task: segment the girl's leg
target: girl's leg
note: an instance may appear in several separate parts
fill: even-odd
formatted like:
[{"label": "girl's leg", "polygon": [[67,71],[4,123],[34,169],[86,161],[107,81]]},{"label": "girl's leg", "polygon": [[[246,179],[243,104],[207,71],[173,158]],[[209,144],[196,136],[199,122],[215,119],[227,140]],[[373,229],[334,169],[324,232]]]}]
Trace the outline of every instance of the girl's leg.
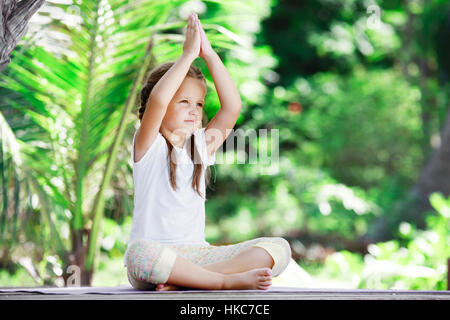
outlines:
[{"label": "girl's leg", "polygon": [[[179,255],[198,265],[199,264],[195,262],[204,254],[205,250],[211,249],[209,246],[199,245],[194,245],[172,244],[166,244],[166,246],[172,249]],[[188,287],[180,286],[172,284],[166,283],[160,283],[156,286],[155,290],[160,291],[175,291],[191,289]]]},{"label": "girl's leg", "polygon": [[202,267],[208,270],[218,272],[225,274],[229,274],[247,271],[255,268],[264,267],[272,268],[274,264],[274,260],[268,252],[262,248],[258,247],[249,247],[243,249],[239,252],[230,258],[223,261],[218,262],[205,265]]},{"label": "girl's leg", "polygon": [[130,244],[126,254],[128,276],[133,287],[143,290],[151,290],[152,286],[158,283],[165,283],[193,288],[208,289],[266,289],[270,280],[269,269],[265,268],[261,268],[242,273],[230,275],[226,275],[205,269],[185,258],[179,255],[173,250],[167,247],[163,247],[157,241],[139,240]]},{"label": "girl's leg", "polygon": [[227,275],[220,273],[207,270],[198,265],[195,264],[179,255],[177,255],[176,260],[171,270],[167,283],[173,285],[193,288],[218,290],[227,289],[267,289],[271,281],[270,270],[267,268],[258,268],[245,272],[235,274]]},{"label": "girl's leg", "polygon": [[265,267],[271,268],[273,272],[272,276],[275,277],[282,273],[286,268],[291,258],[291,249],[289,244],[285,239],[278,237],[262,237],[231,245],[214,247],[199,263],[206,269],[212,271],[227,274],[242,272],[256,268]]}]

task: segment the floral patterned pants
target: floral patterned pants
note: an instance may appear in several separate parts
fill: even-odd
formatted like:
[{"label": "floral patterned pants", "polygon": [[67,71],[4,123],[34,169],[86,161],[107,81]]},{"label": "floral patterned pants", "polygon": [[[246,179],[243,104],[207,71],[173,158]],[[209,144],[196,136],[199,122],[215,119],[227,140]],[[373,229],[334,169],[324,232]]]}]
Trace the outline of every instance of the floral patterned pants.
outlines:
[{"label": "floral patterned pants", "polygon": [[154,290],[157,283],[166,283],[168,279],[176,258],[177,254],[200,266],[226,260],[234,256],[249,247],[259,247],[263,248],[270,254],[274,261],[272,269],[272,277],[275,277],[282,273],[287,267],[291,258],[291,248],[288,242],[284,238],[278,237],[261,237],[239,243],[219,246],[207,245],[162,244],[153,240],[142,239],[136,240],[129,244],[125,254],[125,258],[127,270],[127,274],[129,281],[134,288],[141,290]]}]

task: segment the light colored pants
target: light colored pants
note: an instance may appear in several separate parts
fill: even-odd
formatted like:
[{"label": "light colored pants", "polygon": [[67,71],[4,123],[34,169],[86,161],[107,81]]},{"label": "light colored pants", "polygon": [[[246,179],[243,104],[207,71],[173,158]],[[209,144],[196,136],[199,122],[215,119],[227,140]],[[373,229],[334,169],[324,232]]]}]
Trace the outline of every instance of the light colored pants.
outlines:
[{"label": "light colored pants", "polygon": [[272,269],[272,277],[276,277],[286,269],[291,259],[291,248],[288,242],[284,239],[280,237],[261,237],[239,243],[221,246],[207,245],[162,244],[156,241],[143,239],[136,240],[129,244],[126,253],[126,263],[128,280],[134,288],[141,290],[154,290],[157,283],[166,283],[168,279],[176,258],[177,254],[200,266],[226,260],[234,256],[245,249],[251,247],[259,247],[263,248],[270,254],[274,261]]}]

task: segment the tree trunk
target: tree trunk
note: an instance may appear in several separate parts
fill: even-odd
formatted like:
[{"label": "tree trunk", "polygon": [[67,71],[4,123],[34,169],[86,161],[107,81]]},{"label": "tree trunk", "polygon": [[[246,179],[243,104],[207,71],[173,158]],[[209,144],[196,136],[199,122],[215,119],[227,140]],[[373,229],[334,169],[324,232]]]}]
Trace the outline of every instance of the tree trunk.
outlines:
[{"label": "tree trunk", "polygon": [[32,15],[44,4],[45,0],[23,0],[19,2],[16,0],[0,0],[0,71],[6,68],[10,61],[10,57],[12,52],[27,30],[27,24]]},{"label": "tree trunk", "polygon": [[63,267],[63,277],[65,286],[71,287],[72,286],[91,286],[92,278],[93,274],[92,270],[87,270],[85,266],[88,247],[83,243],[87,242],[82,239],[84,238],[89,238],[90,230],[86,229],[75,230],[72,226],[71,232],[72,238],[72,251],[66,255],[65,259],[65,263],[66,263]]},{"label": "tree trunk", "polygon": [[450,107],[447,112],[446,120],[440,136],[441,138],[441,143],[434,151],[421,173],[416,184],[410,190],[407,200],[399,203],[398,207],[394,208],[393,212],[377,220],[374,227],[367,237],[372,241],[376,242],[389,240],[397,232],[399,223],[403,221],[413,223],[418,229],[426,229],[426,223],[425,218],[428,212],[433,212],[434,210],[429,201],[429,196],[434,192],[441,192],[445,198],[450,195]]},{"label": "tree trunk", "polygon": [[440,192],[447,198],[450,194],[450,108],[449,108],[444,126],[440,136],[441,142],[437,149],[435,150],[430,159],[424,168],[416,184],[411,191],[412,196],[418,199],[418,203],[420,204],[418,212],[413,214],[419,218],[417,222],[424,223],[422,213],[427,210],[434,210],[429,202],[429,196],[434,192]]}]

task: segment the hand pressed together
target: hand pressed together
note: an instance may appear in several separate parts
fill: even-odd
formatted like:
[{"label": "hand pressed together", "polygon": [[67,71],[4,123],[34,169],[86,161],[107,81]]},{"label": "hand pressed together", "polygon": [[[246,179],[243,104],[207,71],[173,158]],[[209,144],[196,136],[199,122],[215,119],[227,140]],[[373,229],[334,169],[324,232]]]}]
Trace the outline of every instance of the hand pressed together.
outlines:
[{"label": "hand pressed together", "polygon": [[183,54],[189,55],[193,57],[194,59],[199,56],[201,43],[200,33],[198,29],[198,25],[195,19],[195,18],[194,14],[191,14],[188,19],[188,23],[185,38],[186,36],[185,41],[183,45]]},{"label": "hand pressed together", "polygon": [[196,15],[196,20],[199,28],[201,41],[201,44],[199,56],[204,59],[209,55],[213,53],[214,52],[210,43],[203,28],[200,21]]},{"label": "hand pressed together", "polygon": [[188,18],[188,22],[186,34],[186,38],[183,47],[183,53],[193,56],[195,58],[200,57],[204,59],[214,52],[198,17],[196,13],[192,13]]}]

